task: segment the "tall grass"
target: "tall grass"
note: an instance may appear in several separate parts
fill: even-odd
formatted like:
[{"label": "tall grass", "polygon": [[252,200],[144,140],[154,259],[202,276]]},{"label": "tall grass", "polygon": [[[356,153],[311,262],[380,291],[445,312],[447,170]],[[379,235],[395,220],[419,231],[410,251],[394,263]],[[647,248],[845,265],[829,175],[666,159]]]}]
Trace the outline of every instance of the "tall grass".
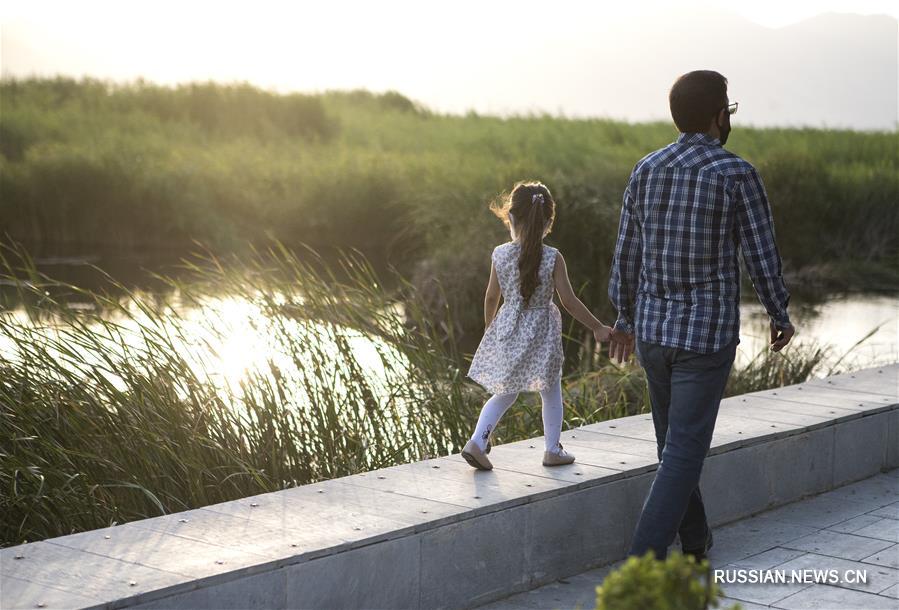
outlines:
[{"label": "tall grass", "polygon": [[[470,389],[459,383],[450,342],[434,341],[436,320],[422,317],[413,297],[405,299],[405,320],[395,315],[396,297],[383,293],[362,258],[342,258],[344,279],[339,283],[331,273],[280,248],[226,265],[212,257],[191,265],[191,284],[172,281],[182,303],[200,303],[211,285],[257,306],[261,316],[246,323],[267,322],[272,351],[287,357],[247,373],[237,384],[216,383],[215,361],[197,361],[201,346],[185,350],[200,333],[189,328],[179,309],[151,301],[118,285],[116,299],[59,283],[37,273],[31,265],[16,269],[8,258],[5,279],[17,285],[31,323],[0,316],[0,334],[11,341],[13,350],[0,359],[0,389],[4,530],[2,540],[8,544],[196,506],[384,466],[457,448],[474,408]],[[355,358],[353,336],[368,336],[380,356],[380,379],[368,375]],[[211,318],[200,323],[212,344],[226,332]],[[90,306],[77,311],[63,306],[64,294]]]},{"label": "tall grass", "polygon": [[[4,514],[0,544],[7,545],[85,530],[457,451],[471,434],[485,394],[465,379],[466,359],[459,351],[449,309],[435,317],[416,287],[397,274],[387,288],[363,256],[346,252],[335,266],[306,249],[298,253],[276,245],[244,256],[223,258],[206,253],[185,260],[179,279],[160,277],[172,290],[158,299],[110,281],[110,291],[89,291],[39,273],[24,250],[5,248],[0,282],[16,289],[10,300],[20,308],[0,313],[0,508]],[[566,424],[572,426],[643,412],[648,404],[642,371],[634,365],[617,367],[585,342],[565,375]],[[266,340],[266,357],[247,372],[223,380],[214,351],[235,331],[209,307],[209,297],[223,294],[250,307],[237,324],[253,326]],[[535,396],[523,396],[520,405],[507,414],[495,437],[499,443],[542,435],[540,404]],[[802,382],[814,367],[790,365],[778,375],[751,373],[751,386]],[[363,360],[362,347],[376,356]],[[767,372],[783,365],[763,364]]]},{"label": "tall grass", "polygon": [[[374,95],[366,92],[279,95],[242,84],[193,83],[170,89],[142,81],[118,85],[92,79],[59,79],[5,79],[0,82],[0,176],[4,193],[0,224],[34,252],[75,250],[108,246],[174,246],[186,249],[195,238],[220,249],[271,235],[287,243],[352,246],[372,254],[378,247],[394,253],[451,251],[459,236],[473,238],[472,246],[484,248],[502,234],[483,206],[486,200],[519,179],[536,176],[550,184],[562,206],[556,242],[571,249],[605,252],[617,218],[621,192],[631,167],[646,153],[671,141],[677,133],[666,123],[630,124],[606,120],[577,120],[539,116],[506,118],[438,115],[421,108],[399,94]],[[846,258],[873,260],[896,255],[898,226],[897,133],[860,133],[806,129],[736,129],[730,146],[760,168],[771,196],[784,254],[796,267]]]},{"label": "tall grass", "polygon": [[[677,134],[670,124],[528,116],[510,118],[443,115],[427,111],[398,93],[333,92],[316,95],[280,95],[240,84],[195,83],[170,89],[142,81],[118,86],[87,78],[0,80],[0,228],[38,256],[156,248],[186,253],[196,238],[220,253],[240,250],[247,241],[263,246],[273,238],[290,245],[306,243],[323,252],[331,248],[357,248],[377,263],[392,262],[421,289],[436,278],[445,289],[460,342],[470,350],[480,333],[480,315],[466,304],[480,300],[492,247],[507,238],[485,202],[520,178],[540,178],[551,187],[559,204],[558,220],[548,241],[562,250],[586,301],[605,317],[612,317],[604,292],[624,185],[631,168],[645,154],[672,141]],[[805,129],[751,129],[737,126],[728,146],[759,167],[772,202],[779,243],[792,288],[811,280],[831,288],[896,286],[899,250],[899,134]],[[430,305],[437,311],[445,305],[435,294]]]}]

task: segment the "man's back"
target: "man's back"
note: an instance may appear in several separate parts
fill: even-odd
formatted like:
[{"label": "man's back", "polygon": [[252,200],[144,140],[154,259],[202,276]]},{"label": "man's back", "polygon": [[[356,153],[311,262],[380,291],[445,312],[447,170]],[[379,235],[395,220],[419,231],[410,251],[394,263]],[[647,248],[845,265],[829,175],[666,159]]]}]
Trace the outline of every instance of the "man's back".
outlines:
[{"label": "man's back", "polygon": [[625,193],[618,241],[610,285],[609,295],[624,321],[633,325],[639,340],[704,353],[715,352],[731,342],[739,332],[739,276],[738,251],[742,249],[756,289],[771,318],[788,325],[786,310],[789,296],[783,283],[780,258],[775,244],[770,212],[763,184],[752,165],[722,148],[718,140],[702,133],[681,133],[676,142],[643,158],[635,167]]},{"label": "man's back", "polygon": [[721,148],[731,133],[730,117],[739,107],[727,97],[727,79],[717,71],[699,70],[679,76],[668,95],[672,116],[680,134],[676,142],[643,158],[635,167],[625,192],[608,293],[618,313],[609,354],[625,361],[634,348],[645,373],[660,463],[636,527],[629,554],[638,557],[651,550],[662,560],[678,535],[683,552],[701,561],[714,543],[698,482],[710,446],[720,403],[736,354],[739,326],[739,279],[738,252],[742,252],[758,295],[771,317],[771,349],[778,352],[794,335],[786,310],[789,297],[783,282],[769,205],[760,177],[750,164]]}]

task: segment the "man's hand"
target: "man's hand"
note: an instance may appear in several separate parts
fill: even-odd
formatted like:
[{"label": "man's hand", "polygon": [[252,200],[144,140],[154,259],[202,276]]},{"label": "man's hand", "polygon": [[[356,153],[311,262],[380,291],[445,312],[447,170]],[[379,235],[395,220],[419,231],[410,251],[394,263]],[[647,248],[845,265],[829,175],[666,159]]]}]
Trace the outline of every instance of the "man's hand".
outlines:
[{"label": "man's hand", "polygon": [[614,328],[611,333],[609,349],[609,358],[622,363],[626,361],[634,351],[634,335]]},{"label": "man's hand", "polygon": [[778,329],[772,320],[770,323],[770,345],[773,352],[778,352],[789,343],[795,333],[795,328],[791,325],[788,326],[782,329]]}]

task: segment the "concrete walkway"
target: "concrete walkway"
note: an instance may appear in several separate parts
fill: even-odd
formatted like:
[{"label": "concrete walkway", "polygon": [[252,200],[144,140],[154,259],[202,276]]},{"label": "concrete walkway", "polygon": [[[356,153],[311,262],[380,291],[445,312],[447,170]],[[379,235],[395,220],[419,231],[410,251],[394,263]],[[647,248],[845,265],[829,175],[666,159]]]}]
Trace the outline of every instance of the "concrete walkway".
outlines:
[{"label": "concrete walkway", "polygon": [[[899,468],[885,473],[715,529],[715,545],[708,555],[712,568],[731,571],[733,581],[740,570],[786,570],[786,584],[720,583],[727,599],[720,608],[728,608],[738,602],[747,610],[766,608],[790,609],[855,610],[899,609]],[[611,570],[621,565],[620,561],[612,565],[589,571],[480,607],[484,610],[509,610],[594,608],[596,587]],[[789,583],[793,570],[836,570],[838,582],[823,584],[811,582]],[[854,583],[855,570],[865,570],[867,583]]]},{"label": "concrete walkway", "polygon": [[[7,610],[45,608],[108,610],[338,609],[455,609],[476,607],[622,559],[659,461],[650,414],[641,414],[565,430],[561,441],[578,457],[575,464],[554,468],[541,467],[542,437],[495,446],[491,454],[494,471],[475,471],[457,454],[424,460],[102,528],[0,549],[0,608]],[[701,480],[709,520],[713,528],[839,488],[899,467],[899,363],[724,399]],[[898,501],[893,487],[879,501],[838,498],[839,519],[807,525],[779,519],[741,526],[764,531],[767,522],[778,537],[770,543],[749,530],[733,544],[717,535],[717,562],[738,561]],[[865,560],[893,543],[863,547],[846,561]],[[809,544],[852,545],[829,529],[822,540],[808,539]],[[870,536],[853,534],[849,541],[869,541]],[[805,552],[836,552],[809,547]]]}]

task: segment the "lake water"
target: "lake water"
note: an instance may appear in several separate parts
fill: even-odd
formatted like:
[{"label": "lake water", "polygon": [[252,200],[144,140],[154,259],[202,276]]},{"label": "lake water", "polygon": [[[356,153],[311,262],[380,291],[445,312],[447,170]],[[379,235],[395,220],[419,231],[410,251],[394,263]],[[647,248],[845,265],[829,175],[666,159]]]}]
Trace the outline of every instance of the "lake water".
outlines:
[{"label": "lake water", "polygon": [[[825,373],[833,366],[840,368],[869,366],[899,361],[899,297],[873,294],[856,294],[834,297],[813,305],[805,305],[800,302],[791,304],[791,316],[798,331],[792,345],[782,352],[787,358],[798,345],[825,347],[827,354],[819,372]],[[256,305],[245,300],[225,296],[210,298],[201,305],[183,306],[181,313],[186,325],[181,334],[189,338],[184,345],[185,350],[192,353],[203,370],[215,372],[217,385],[237,384],[251,371],[264,369],[273,361],[277,363],[286,357],[271,342],[271,324],[261,316]],[[744,366],[768,345],[768,318],[762,306],[756,302],[744,302],[741,308],[741,341],[738,351],[736,367]],[[384,346],[377,348],[362,337],[353,337],[355,355],[366,371],[375,372]],[[0,352],[10,353],[11,341],[0,332]],[[13,317],[23,324],[27,323],[22,310],[12,311]],[[296,325],[297,334],[303,331]]]},{"label": "lake water", "polygon": [[[807,303],[794,298],[790,306],[791,317],[797,330],[793,348],[788,347],[783,353],[787,358],[800,345],[826,348],[826,356],[818,372],[825,373],[831,368],[861,367],[899,361],[899,294],[860,293],[834,296]],[[186,325],[183,333],[188,339],[184,346],[206,371],[214,371],[219,384],[237,383],[252,371],[264,370],[273,360],[276,364],[285,357],[272,342],[272,321],[261,315],[257,305],[244,299],[225,295],[206,299],[200,304],[188,304],[172,301]],[[744,366],[768,345],[768,317],[758,301],[746,299],[741,306],[741,341],[738,351],[736,367]],[[354,355],[365,370],[375,375],[386,346],[372,344],[362,337],[353,337]],[[82,266],[63,265],[49,272],[56,277],[62,276],[79,285],[90,285],[97,280]],[[0,352],[9,353],[11,342],[0,329]],[[14,309],[11,314],[25,324],[21,310]],[[147,285],[146,296],[152,299],[156,294],[154,288]],[[120,261],[124,270],[134,270],[126,261]],[[297,334],[303,329],[296,325]],[[77,301],[70,305],[78,308]]]},{"label": "lake water", "polygon": [[[824,362],[825,368],[839,363],[843,366],[871,366],[899,361],[899,295],[852,294],[832,297],[814,305],[791,301],[790,316],[798,332],[792,341],[796,344],[827,346],[828,354]],[[754,355],[767,346],[769,341],[768,317],[763,307],[757,302],[744,302],[741,307],[741,341],[738,351],[737,366],[744,364]],[[785,349],[784,354],[789,356],[789,349]]]}]

